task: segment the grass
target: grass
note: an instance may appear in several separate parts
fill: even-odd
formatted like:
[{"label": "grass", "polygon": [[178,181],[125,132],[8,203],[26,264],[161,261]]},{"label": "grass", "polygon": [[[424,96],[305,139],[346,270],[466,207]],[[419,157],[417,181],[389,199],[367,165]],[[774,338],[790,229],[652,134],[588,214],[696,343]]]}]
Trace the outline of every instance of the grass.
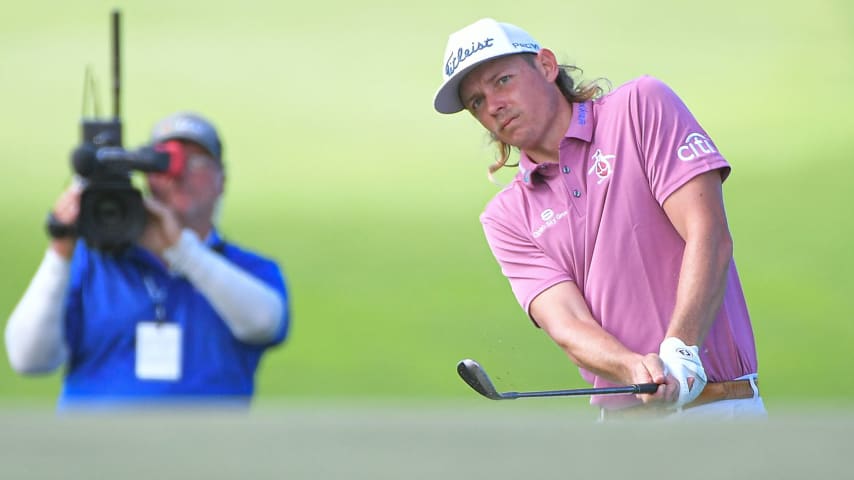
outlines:
[{"label": "grass", "polygon": [[[173,478],[250,478],[447,479],[489,478],[498,480],[546,476],[613,479],[626,478],[653,479],[662,477],[661,467],[650,463],[666,444],[668,469],[694,469],[692,479],[806,478],[833,478],[846,470],[850,448],[846,447],[854,419],[849,412],[810,412],[809,416],[786,413],[771,422],[693,424],[703,432],[686,440],[684,423],[632,423],[599,425],[578,412],[552,408],[519,412],[517,402],[491,403],[476,408],[432,403],[403,409],[398,406],[381,405],[365,408],[339,404],[301,404],[290,402],[272,411],[260,409],[250,416],[186,412],[154,415],[51,417],[21,410],[1,414],[5,434],[0,439],[0,457],[6,477],[24,480],[48,478],[87,479],[94,475],[111,478],[144,479],[156,474]],[[710,455],[727,459],[717,465],[697,468],[697,458]],[[657,440],[674,437],[682,441]]]}]

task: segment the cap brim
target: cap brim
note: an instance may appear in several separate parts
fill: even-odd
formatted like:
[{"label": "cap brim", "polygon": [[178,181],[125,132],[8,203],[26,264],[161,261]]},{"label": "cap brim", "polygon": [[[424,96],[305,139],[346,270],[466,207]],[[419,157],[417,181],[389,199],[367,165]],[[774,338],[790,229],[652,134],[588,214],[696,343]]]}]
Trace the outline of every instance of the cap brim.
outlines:
[{"label": "cap brim", "polygon": [[459,97],[459,87],[464,78],[473,70],[484,63],[511,55],[523,53],[535,53],[522,51],[520,52],[512,52],[483,59],[477,62],[467,66],[458,72],[441,86],[436,93],[434,99],[434,107],[437,112],[444,114],[450,114],[457,113],[465,109]]},{"label": "cap brim", "polygon": [[459,86],[468,74],[477,67],[486,62],[501,57],[491,57],[467,66],[458,72],[441,86],[437,92],[434,99],[434,107],[439,113],[448,114],[457,113],[465,109],[459,97]]},{"label": "cap brim", "polygon": [[452,78],[441,86],[435,95],[434,102],[434,107],[437,112],[444,114],[452,114],[462,111],[464,108],[459,98],[459,85],[464,75],[459,75]]}]

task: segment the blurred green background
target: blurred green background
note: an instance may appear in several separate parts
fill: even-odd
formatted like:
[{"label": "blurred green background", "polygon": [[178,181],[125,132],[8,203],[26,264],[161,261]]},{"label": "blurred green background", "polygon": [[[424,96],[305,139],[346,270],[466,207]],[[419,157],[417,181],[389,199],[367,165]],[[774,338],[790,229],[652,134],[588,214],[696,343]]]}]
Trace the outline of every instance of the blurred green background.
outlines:
[{"label": "blurred green background", "polygon": [[[117,5],[123,11],[123,113],[126,147],[140,146],[155,120],[176,110],[193,109],[213,118],[224,138],[228,176],[221,228],[228,238],[280,260],[289,280],[293,299],[293,329],[288,343],[265,357],[258,380],[258,402],[411,400],[481,402],[457,377],[453,366],[464,357],[479,359],[503,391],[583,386],[576,369],[540,330],[533,328],[515,301],[484,241],[477,215],[497,189],[484,175],[494,153],[479,125],[466,114],[443,116],[432,111],[432,96],[439,83],[446,35],[483,16],[519,24],[566,62],[583,67],[586,78],[607,77],[615,87],[643,73],[657,76],[676,89],[734,167],[724,187],[736,256],[757,336],[763,394],[769,407],[807,404],[852,406],[854,393],[850,370],[854,337],[854,271],[851,156],[854,149],[854,7],[846,0],[816,0],[806,5],[726,0],[711,2],[650,1],[557,2],[445,1],[412,3],[372,0],[356,2],[114,2],[73,0],[48,6],[37,1],[8,4],[0,20],[0,147],[3,157],[0,322],[5,322],[44,253],[43,217],[70,178],[69,153],[78,140],[85,64],[94,66],[103,113],[109,113],[109,11]],[[0,362],[0,403],[53,406],[61,375],[22,379],[11,372],[5,354]]]}]

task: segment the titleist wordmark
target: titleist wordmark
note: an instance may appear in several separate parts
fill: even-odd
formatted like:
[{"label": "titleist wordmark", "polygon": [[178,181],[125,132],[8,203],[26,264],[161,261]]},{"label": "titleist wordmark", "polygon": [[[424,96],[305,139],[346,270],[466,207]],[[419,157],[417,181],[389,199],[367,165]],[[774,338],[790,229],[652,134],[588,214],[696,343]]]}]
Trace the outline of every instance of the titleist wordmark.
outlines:
[{"label": "titleist wordmark", "polygon": [[467,48],[465,49],[461,47],[455,52],[451,53],[446,62],[445,72],[447,76],[452,75],[462,62],[475,53],[486,48],[492,47],[494,39],[490,37],[482,41],[478,42],[472,42],[471,48]]}]

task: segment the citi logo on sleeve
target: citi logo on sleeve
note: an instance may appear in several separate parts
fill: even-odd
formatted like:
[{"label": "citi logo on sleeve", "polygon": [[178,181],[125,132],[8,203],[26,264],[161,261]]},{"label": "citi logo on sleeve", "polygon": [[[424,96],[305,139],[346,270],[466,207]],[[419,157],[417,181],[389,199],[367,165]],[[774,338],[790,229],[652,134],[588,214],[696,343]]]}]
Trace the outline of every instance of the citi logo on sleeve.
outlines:
[{"label": "citi logo on sleeve", "polygon": [[695,132],[688,135],[682,145],[677,148],[677,155],[679,159],[686,162],[694,160],[708,154],[716,152],[710,140],[706,136]]}]

